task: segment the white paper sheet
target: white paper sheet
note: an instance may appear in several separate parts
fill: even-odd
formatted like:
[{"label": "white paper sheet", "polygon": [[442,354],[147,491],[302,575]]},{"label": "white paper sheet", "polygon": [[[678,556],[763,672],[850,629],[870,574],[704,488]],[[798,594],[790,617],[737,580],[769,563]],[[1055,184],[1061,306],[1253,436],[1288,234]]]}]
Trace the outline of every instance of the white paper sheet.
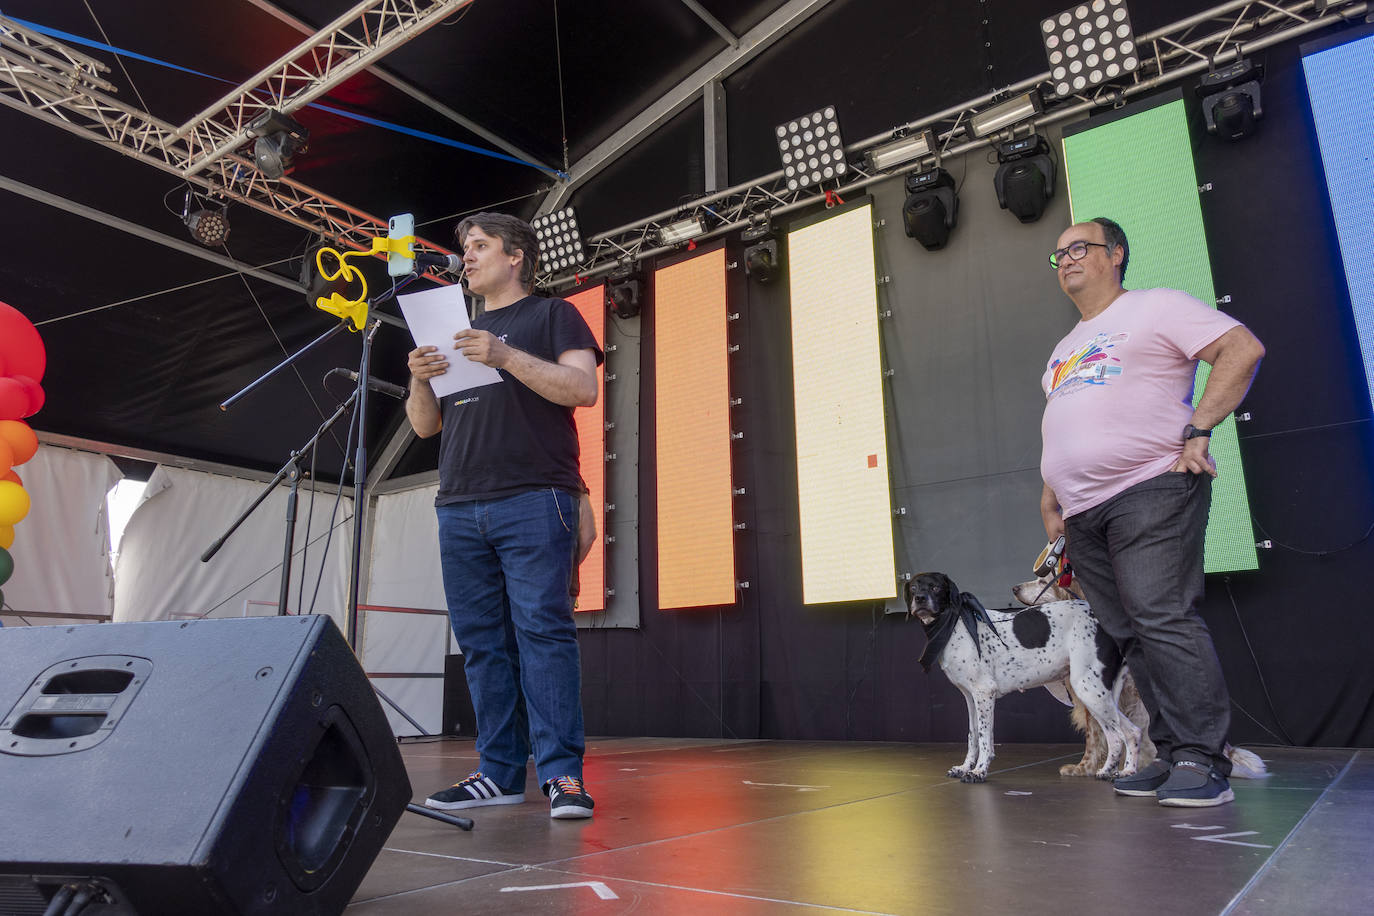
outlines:
[{"label": "white paper sheet", "polygon": [[428,380],[437,398],[441,398],[461,391],[502,381],[500,374],[496,369],[469,360],[459,351],[454,349],[454,334],[471,327],[461,286],[455,284],[415,293],[399,295],[397,301],[417,346],[435,346],[449,361],[447,372]]}]

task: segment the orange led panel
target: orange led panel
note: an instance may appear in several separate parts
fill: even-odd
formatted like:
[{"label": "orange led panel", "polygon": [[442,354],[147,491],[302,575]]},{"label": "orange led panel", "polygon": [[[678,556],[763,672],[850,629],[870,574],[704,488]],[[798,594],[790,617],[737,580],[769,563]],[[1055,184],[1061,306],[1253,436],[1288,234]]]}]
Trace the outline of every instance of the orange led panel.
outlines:
[{"label": "orange led panel", "polygon": [[659,605],[661,609],[730,605],[736,602],[729,402],[725,254],[722,248],[656,271],[654,285],[656,378],[655,383]]},{"label": "orange led panel", "polygon": [[895,562],[878,317],[872,204],[851,207],[788,233],[787,251],[790,283],[803,602],[810,604],[896,597]]},{"label": "orange led panel", "polygon": [[[575,408],[574,413],[580,448],[581,474],[588,487],[591,505],[596,524],[597,537],[579,569],[580,593],[576,601],[577,612],[605,610],[605,474],[604,367],[598,367],[598,397],[595,406]],[[605,322],[604,287],[599,285],[566,297],[578,310],[586,321],[598,343],[605,350]]]}]

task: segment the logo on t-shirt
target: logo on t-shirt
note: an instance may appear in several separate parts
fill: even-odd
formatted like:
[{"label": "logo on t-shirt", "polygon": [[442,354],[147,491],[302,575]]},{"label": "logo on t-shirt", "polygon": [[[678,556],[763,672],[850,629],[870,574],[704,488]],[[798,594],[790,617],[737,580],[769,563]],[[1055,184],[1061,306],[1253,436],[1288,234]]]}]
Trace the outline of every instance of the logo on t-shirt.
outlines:
[{"label": "logo on t-shirt", "polygon": [[1113,378],[1123,374],[1124,369],[1119,358],[1111,354],[1118,344],[1130,338],[1128,332],[1114,334],[1100,333],[1062,359],[1056,359],[1050,363],[1047,401],[1067,392],[1083,389],[1085,385],[1105,385]]},{"label": "logo on t-shirt", "polygon": [[480,400],[480,396],[471,396],[469,397],[455,401],[452,406],[457,407],[463,406]]}]

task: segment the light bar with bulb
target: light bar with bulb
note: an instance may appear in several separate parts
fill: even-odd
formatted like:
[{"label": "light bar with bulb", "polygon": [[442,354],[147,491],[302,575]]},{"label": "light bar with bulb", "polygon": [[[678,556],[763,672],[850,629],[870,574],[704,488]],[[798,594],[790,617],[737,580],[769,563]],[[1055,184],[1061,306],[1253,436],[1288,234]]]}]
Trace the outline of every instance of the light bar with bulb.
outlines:
[{"label": "light bar with bulb", "polygon": [[843,143],[840,134],[835,106],[826,107],[793,119],[774,128],[788,190],[794,191],[820,184],[824,181],[841,177],[847,172]]},{"label": "light bar with bulb", "polygon": [[686,242],[705,233],[705,227],[700,217],[694,216],[663,225],[658,231],[658,237],[660,245],[672,245]]},{"label": "light bar with bulb", "polygon": [[565,208],[535,218],[531,224],[535,232],[539,248],[539,259],[541,268],[550,273],[560,273],[577,267],[584,259],[584,248],[576,216],[572,208]]},{"label": "light bar with bulb", "polygon": [[1062,98],[1126,76],[1140,68],[1140,58],[1125,0],[1091,0],[1041,21],[1041,34],[1050,70],[1053,97]]},{"label": "light bar with bulb", "polygon": [[993,106],[972,116],[971,121],[971,128],[975,136],[983,137],[1031,118],[1043,111],[1043,103],[1038,92],[1033,90],[1029,92]]},{"label": "light bar with bulb", "polygon": [[869,170],[882,171],[917,160],[932,153],[936,146],[933,132],[930,128],[898,138],[864,152],[864,159]]}]

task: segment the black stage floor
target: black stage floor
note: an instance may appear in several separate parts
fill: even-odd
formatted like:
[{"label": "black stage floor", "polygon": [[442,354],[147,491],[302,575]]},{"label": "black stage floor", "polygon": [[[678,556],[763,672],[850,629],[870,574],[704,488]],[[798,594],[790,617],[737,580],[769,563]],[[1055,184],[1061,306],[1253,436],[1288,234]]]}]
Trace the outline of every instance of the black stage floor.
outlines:
[{"label": "black stage floor", "polygon": [[[531,793],[526,804],[468,811],[477,824],[471,833],[405,813],[346,912],[351,916],[475,913],[694,913],[1071,914],[1361,914],[1374,912],[1374,753],[1350,749],[1258,748],[1272,775],[1261,781],[1233,780],[1236,802],[1219,808],[1171,809],[1147,799],[1118,797],[1101,781],[1058,776],[1058,765],[1078,760],[1081,745],[1001,745],[988,783],[967,786],[942,775],[963,757],[963,745],[615,738],[589,742],[585,781],[597,804],[594,820],[553,821],[542,798]],[[477,767],[471,740],[406,745],[404,754],[418,801]]]}]

